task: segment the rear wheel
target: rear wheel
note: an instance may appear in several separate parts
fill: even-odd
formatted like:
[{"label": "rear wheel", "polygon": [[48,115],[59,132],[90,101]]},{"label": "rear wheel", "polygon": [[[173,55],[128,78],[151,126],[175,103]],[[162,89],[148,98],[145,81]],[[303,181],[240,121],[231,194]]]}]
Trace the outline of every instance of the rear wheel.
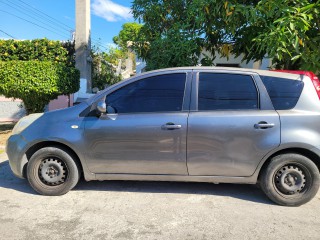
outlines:
[{"label": "rear wheel", "polygon": [[319,171],[316,165],[308,158],[301,155],[291,153],[293,154],[283,154],[274,157],[266,168],[262,172],[260,179],[260,186],[267,196],[273,201],[281,205],[288,206],[298,206],[306,203],[312,199],[316,195],[319,188],[320,180]]},{"label": "rear wheel", "polygon": [[67,152],[67,151],[57,147],[46,147],[39,150],[33,154],[28,163],[27,170],[27,177],[30,184],[34,190],[43,195],[62,195],[66,193],[70,190],[76,185],[79,180],[80,176],[79,169],[76,163],[71,154]]}]

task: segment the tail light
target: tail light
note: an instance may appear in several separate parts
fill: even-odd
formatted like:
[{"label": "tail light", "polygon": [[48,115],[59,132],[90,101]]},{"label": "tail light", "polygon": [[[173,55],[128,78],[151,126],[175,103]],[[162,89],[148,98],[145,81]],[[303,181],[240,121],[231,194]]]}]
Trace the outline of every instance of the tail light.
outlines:
[{"label": "tail light", "polygon": [[320,83],[318,78],[316,77],[312,77],[311,79],[316,91],[319,98],[320,101]]}]

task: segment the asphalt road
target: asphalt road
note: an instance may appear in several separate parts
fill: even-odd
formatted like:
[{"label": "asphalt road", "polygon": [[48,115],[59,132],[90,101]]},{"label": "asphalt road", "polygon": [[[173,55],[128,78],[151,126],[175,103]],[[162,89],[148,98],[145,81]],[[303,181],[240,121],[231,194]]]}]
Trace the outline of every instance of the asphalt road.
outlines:
[{"label": "asphalt road", "polygon": [[278,206],[269,201],[257,187],[252,185],[244,185],[197,183],[146,182],[129,182],[119,181],[89,182],[81,181],[74,190],[63,196],[57,197],[40,196],[33,191],[26,181],[16,178],[12,173],[5,155],[0,154],[0,239],[94,239],[230,239],[320,239],[320,193],[308,204],[295,208]]}]

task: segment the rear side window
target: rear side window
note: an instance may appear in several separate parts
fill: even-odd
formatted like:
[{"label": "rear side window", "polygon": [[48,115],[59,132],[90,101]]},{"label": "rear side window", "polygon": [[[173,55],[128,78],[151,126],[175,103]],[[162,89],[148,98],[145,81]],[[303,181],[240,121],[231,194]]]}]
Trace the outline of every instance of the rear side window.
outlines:
[{"label": "rear side window", "polygon": [[300,96],[303,89],[304,84],[303,81],[297,80],[267,76],[260,76],[267,90],[272,102],[275,109],[278,110],[286,110],[294,108]]},{"label": "rear side window", "polygon": [[212,73],[200,73],[199,80],[198,105],[198,110],[249,110],[258,108],[258,95],[256,87],[251,76],[247,75],[234,74]]}]

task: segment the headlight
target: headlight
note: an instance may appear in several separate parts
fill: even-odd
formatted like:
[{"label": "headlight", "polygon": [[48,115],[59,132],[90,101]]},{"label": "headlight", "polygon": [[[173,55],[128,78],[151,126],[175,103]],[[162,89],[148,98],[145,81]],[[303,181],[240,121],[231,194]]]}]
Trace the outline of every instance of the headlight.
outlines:
[{"label": "headlight", "polygon": [[35,114],[31,114],[27,116],[20,119],[13,129],[12,132],[13,136],[14,134],[18,134],[20,133],[32,123],[37,119],[41,117],[44,114],[42,113],[37,113]]}]

